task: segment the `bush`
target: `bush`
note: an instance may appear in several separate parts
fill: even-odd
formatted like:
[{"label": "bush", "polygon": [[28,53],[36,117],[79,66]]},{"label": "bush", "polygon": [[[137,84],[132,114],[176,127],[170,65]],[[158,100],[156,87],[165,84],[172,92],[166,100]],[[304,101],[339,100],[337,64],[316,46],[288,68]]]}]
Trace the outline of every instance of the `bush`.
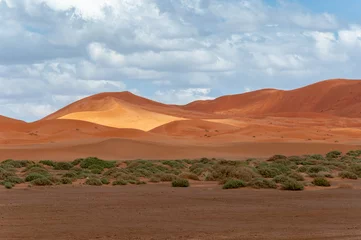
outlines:
[{"label": "bush", "polygon": [[89,168],[89,166],[96,165],[100,166],[104,168],[112,168],[116,166],[116,162],[114,161],[108,161],[102,160],[98,158],[94,157],[88,157],[90,158],[82,159],[80,162],[80,167],[85,168]]},{"label": "bush", "polygon": [[48,178],[43,176],[39,178],[37,178],[31,181],[32,184],[38,186],[46,186],[51,185],[54,183]]},{"label": "bush", "polygon": [[263,177],[268,178],[272,178],[276,177],[276,176],[281,174],[282,172],[275,168],[274,168],[267,166],[263,166],[258,168],[258,171]]},{"label": "bush", "polygon": [[53,161],[49,160],[43,160],[38,163],[40,163],[44,165],[45,165],[53,167],[55,166],[55,163]]},{"label": "bush", "polygon": [[253,180],[249,183],[249,186],[257,189],[264,188],[277,188],[276,182],[265,179],[261,178],[258,178]]},{"label": "bush", "polygon": [[314,185],[319,186],[323,186],[327,187],[332,185],[330,183],[326,178],[322,177],[319,177],[315,178],[312,182]]},{"label": "bush", "polygon": [[4,182],[3,184],[6,189],[12,189],[14,185],[12,184],[14,183],[8,182]]},{"label": "bush", "polygon": [[103,184],[107,185],[111,182],[106,178],[101,178],[102,185]]},{"label": "bush", "polygon": [[350,166],[349,171],[354,173],[359,177],[361,177],[361,164],[354,164]]},{"label": "bush", "polygon": [[32,162],[27,160],[20,160],[16,161],[11,159],[9,159],[4,161],[0,164],[3,165],[9,165],[15,168],[19,168],[29,166],[27,165],[32,164]]},{"label": "bush", "polygon": [[338,176],[344,179],[358,179],[358,176],[354,173],[346,171],[341,171],[343,172],[339,172]]},{"label": "bush", "polygon": [[67,178],[73,178],[73,179],[78,177],[78,173],[74,171],[70,171],[62,175],[62,177]]},{"label": "bush", "polygon": [[310,166],[307,170],[308,173],[312,173],[327,172],[328,170],[328,169],[322,166],[314,165],[316,166]]},{"label": "bush", "polygon": [[38,167],[32,167],[34,168],[30,168],[27,172],[28,174],[31,173],[38,173],[44,175],[48,175],[49,173],[46,169]]},{"label": "bush", "polygon": [[36,179],[42,178],[46,177],[46,175],[38,173],[31,173],[27,175],[25,179],[26,182],[30,182]]},{"label": "bush", "polygon": [[357,157],[361,156],[361,150],[352,150],[346,153],[347,156]]},{"label": "bush", "polygon": [[172,181],[172,187],[189,187],[189,181],[187,179],[183,179],[179,178]]},{"label": "bush", "polygon": [[303,190],[304,188],[303,184],[293,179],[289,179],[289,180],[284,182],[283,184],[282,182],[282,188],[283,190],[287,190],[296,191]]},{"label": "bush", "polygon": [[157,174],[153,177],[157,177],[161,180],[159,181],[166,182],[170,182],[177,178],[177,176],[173,174]]},{"label": "bush", "polygon": [[165,160],[167,161],[162,161],[160,162],[164,165],[170,166],[172,168],[180,169],[184,169],[185,167],[184,163],[182,161],[178,160],[172,160],[174,161]]},{"label": "bush", "polygon": [[72,179],[67,177],[64,177],[60,179],[60,182],[63,184],[72,184]]},{"label": "bush", "polygon": [[247,185],[241,180],[234,179],[230,179],[223,185],[223,189],[234,189],[244,187]]},{"label": "bush", "polygon": [[27,172],[34,168],[37,169],[42,169],[46,170],[43,165],[37,164],[31,164],[33,165],[28,165],[23,171],[23,172]]},{"label": "bush", "polygon": [[273,178],[273,180],[274,182],[279,183],[283,183],[290,180],[290,178],[284,175],[279,175]]},{"label": "bush", "polygon": [[341,156],[342,152],[338,151],[332,151],[326,154],[327,159],[328,158],[332,158],[330,159],[334,158],[337,158]]},{"label": "bush", "polygon": [[297,181],[302,181],[306,180],[304,178],[301,174],[294,172],[293,172],[289,174],[288,177],[296,180]]},{"label": "bush", "polygon": [[275,155],[273,156],[266,161],[270,161],[283,160],[287,159],[287,157],[283,155]]},{"label": "bush", "polygon": [[8,177],[15,176],[15,173],[13,171],[7,170],[4,169],[0,167],[0,180],[4,180],[8,178]]},{"label": "bush", "polygon": [[178,176],[181,178],[189,179],[193,180],[197,180],[197,181],[201,180],[199,178],[196,174],[192,173],[182,173]]},{"label": "bush", "polygon": [[79,165],[84,159],[83,158],[79,158],[74,160],[70,163],[74,166]]},{"label": "bush", "polygon": [[113,186],[118,185],[127,185],[128,183],[128,182],[122,179],[118,179],[120,180],[113,181],[112,184]]},{"label": "bush", "polygon": [[74,166],[71,163],[67,162],[56,162],[54,166],[54,169],[57,170],[69,170]]},{"label": "bush", "polygon": [[97,168],[95,168],[91,170],[91,173],[96,174],[101,174],[102,172],[102,170]]},{"label": "bush", "polygon": [[152,176],[154,177],[151,177],[149,181],[155,183],[157,183],[161,181],[162,180],[158,177]]},{"label": "bush", "polygon": [[25,183],[24,182],[24,180],[16,176],[10,176],[6,178],[5,182],[9,182],[15,184]]},{"label": "bush", "polygon": [[90,178],[86,180],[85,184],[95,186],[101,186],[102,184],[101,180],[100,180],[96,178]]},{"label": "bush", "polygon": [[315,154],[310,156],[311,159],[320,160],[325,160],[325,158],[320,154]]}]

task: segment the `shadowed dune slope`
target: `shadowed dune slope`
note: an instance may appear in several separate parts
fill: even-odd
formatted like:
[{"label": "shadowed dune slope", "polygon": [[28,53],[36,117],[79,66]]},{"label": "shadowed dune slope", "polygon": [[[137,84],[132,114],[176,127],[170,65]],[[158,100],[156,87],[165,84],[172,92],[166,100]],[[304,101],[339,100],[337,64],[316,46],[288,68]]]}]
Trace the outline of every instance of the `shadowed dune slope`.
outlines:
[{"label": "shadowed dune slope", "polygon": [[242,94],[223,96],[213,100],[197,101],[188,104],[182,107],[187,110],[198,111],[210,113],[216,113],[224,115],[246,115],[250,116],[265,115],[269,115],[283,113],[290,113],[290,117],[296,113],[324,113],[338,116],[351,117],[361,117],[361,80],[350,80],[336,79],[334,80],[328,80],[320,82],[298,89],[287,91],[271,89],[265,89]]},{"label": "shadowed dune slope", "polygon": [[177,121],[174,121],[158,127],[149,132],[168,135],[173,136],[202,136],[200,137],[206,136],[210,134],[219,134],[233,132],[237,130],[238,128],[234,126],[222,123],[212,122],[204,120],[181,120]]}]

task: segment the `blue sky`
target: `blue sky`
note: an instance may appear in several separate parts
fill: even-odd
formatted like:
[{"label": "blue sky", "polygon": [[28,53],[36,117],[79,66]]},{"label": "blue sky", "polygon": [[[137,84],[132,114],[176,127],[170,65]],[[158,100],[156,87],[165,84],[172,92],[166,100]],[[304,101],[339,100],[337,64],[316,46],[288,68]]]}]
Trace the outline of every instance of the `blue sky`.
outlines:
[{"label": "blue sky", "polygon": [[182,104],[201,99],[210,99],[227,94],[241,93],[262,88],[292,89],[322,80],[333,78],[349,78],[360,79],[361,49],[361,0],[330,0],[326,1],[306,0],[153,0],[26,0],[0,0],[0,114],[29,121],[38,119],[74,101],[96,93],[110,91],[130,91],[148,98],[167,103]]}]

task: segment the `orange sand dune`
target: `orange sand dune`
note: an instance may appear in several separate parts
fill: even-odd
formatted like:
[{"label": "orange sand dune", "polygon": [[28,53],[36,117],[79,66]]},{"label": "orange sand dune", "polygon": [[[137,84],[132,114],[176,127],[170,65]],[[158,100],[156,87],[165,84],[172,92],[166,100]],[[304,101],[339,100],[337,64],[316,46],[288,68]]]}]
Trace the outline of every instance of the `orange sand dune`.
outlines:
[{"label": "orange sand dune", "polygon": [[234,126],[222,123],[213,122],[202,120],[182,120],[178,121],[174,121],[158,127],[149,131],[153,133],[164,134],[170,136],[186,136],[207,137],[236,131],[238,128]]},{"label": "orange sand dune", "polygon": [[265,89],[247,93],[220,97],[214,100],[198,101],[182,106],[187,110],[198,111],[210,113],[216,113],[224,115],[269,115],[283,113],[290,113],[291,117],[295,113],[324,113],[338,116],[357,117],[361,116],[361,80],[341,80],[329,80],[320,82],[301,88],[289,91],[270,89]]}]

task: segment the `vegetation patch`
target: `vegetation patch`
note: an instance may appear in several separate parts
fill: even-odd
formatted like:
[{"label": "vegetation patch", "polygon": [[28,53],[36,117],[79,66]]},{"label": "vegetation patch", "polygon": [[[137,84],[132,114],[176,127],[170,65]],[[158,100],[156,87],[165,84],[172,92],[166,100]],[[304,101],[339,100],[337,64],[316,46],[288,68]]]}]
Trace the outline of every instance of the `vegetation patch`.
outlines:
[{"label": "vegetation patch", "polygon": [[187,179],[183,179],[179,178],[172,181],[172,187],[189,187],[189,185],[190,185],[188,180]]},{"label": "vegetation patch", "polygon": [[317,177],[311,182],[315,185],[318,186],[322,186],[327,187],[332,185],[330,183],[326,178],[322,177]]},{"label": "vegetation patch", "polygon": [[229,179],[228,182],[227,180],[223,186],[223,189],[235,189],[243,187],[247,186],[246,185],[242,180],[234,179]]},{"label": "vegetation patch", "polygon": [[299,191],[304,189],[304,185],[303,184],[299,182],[294,179],[288,179],[288,180],[282,183],[282,185],[281,185],[283,190]]},{"label": "vegetation patch", "polygon": [[344,179],[354,179],[354,180],[358,179],[358,177],[355,173],[347,171],[341,171],[343,172],[339,172],[338,176]]}]

